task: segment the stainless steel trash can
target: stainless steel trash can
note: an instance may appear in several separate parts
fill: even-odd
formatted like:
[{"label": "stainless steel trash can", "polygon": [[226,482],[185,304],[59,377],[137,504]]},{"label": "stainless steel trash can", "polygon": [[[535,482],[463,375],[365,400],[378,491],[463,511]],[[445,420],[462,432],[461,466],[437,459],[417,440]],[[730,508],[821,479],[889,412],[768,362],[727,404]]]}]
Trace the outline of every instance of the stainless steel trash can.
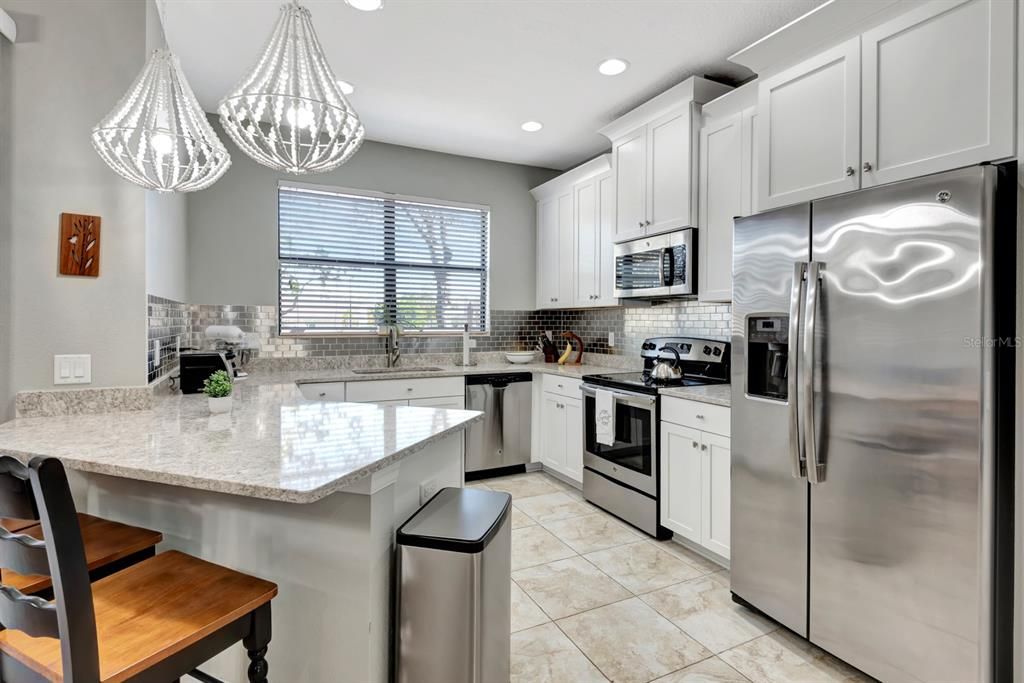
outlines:
[{"label": "stainless steel trash can", "polygon": [[510,676],[510,650],[511,496],[506,493],[469,488],[443,488],[397,531],[398,566],[397,573],[396,676],[398,683],[506,683]]}]

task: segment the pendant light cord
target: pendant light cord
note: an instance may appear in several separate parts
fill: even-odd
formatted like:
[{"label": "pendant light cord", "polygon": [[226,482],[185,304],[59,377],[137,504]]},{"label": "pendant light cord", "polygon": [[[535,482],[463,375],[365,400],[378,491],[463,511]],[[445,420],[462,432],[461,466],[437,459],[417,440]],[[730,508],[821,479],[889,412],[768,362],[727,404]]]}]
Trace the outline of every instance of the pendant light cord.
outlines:
[{"label": "pendant light cord", "polygon": [[159,25],[164,49],[170,50],[166,34],[165,23],[165,8],[166,0],[153,0],[157,11]]}]

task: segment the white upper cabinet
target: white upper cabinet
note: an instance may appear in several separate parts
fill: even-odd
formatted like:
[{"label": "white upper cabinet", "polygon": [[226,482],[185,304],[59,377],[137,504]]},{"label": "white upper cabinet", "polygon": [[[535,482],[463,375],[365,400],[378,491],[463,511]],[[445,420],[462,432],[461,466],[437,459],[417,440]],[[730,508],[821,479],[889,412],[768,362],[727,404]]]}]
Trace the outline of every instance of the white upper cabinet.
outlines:
[{"label": "white upper cabinet", "polygon": [[709,121],[701,131],[700,146],[700,181],[698,235],[699,253],[699,299],[703,301],[731,301],[732,287],[732,237],[734,217],[741,213],[743,204],[742,113],[737,113],[718,120]]},{"label": "white upper cabinet", "polygon": [[624,241],[644,235],[646,230],[646,216],[647,206],[645,180],[647,175],[646,164],[646,126],[634,131],[613,144],[613,166],[617,191],[615,241]]},{"label": "white upper cabinet", "polygon": [[612,306],[618,304],[618,299],[614,296],[615,278],[614,234],[616,218],[616,188],[614,176],[609,172],[599,177],[596,181],[598,193],[598,214],[600,237],[599,262],[600,274],[600,281],[599,298],[593,303],[600,306]]},{"label": "white upper cabinet", "polygon": [[609,155],[602,155],[530,191],[537,200],[537,270],[536,277],[537,307],[543,309],[606,306],[615,305],[613,276],[614,262],[612,231],[614,196],[608,189],[614,185],[610,171]]},{"label": "white upper cabinet", "polygon": [[700,122],[699,105],[729,91],[730,87],[697,77],[692,77],[616,120],[600,131],[612,142],[612,165],[616,188],[614,240],[620,242],[683,227],[697,225],[697,149]]},{"label": "white upper cabinet", "polygon": [[728,93],[704,106],[699,146],[698,246],[700,255],[698,273],[699,280],[698,300],[710,302],[729,302],[732,296],[732,250],[734,217],[752,214],[753,166],[755,157],[753,144],[756,138],[752,129],[755,118],[758,83],[752,82]]},{"label": "white upper cabinet", "polygon": [[647,134],[647,206],[645,224],[648,233],[660,233],[674,228],[696,225],[695,179],[694,166],[691,161],[695,156],[696,134],[699,125],[696,105],[691,103],[680,111],[670,113],[649,124]]},{"label": "white upper cabinet", "polygon": [[[563,197],[557,195],[538,203],[537,220],[537,308],[556,308],[558,304],[561,265],[559,255],[559,212]],[[572,197],[568,195],[570,203]]]},{"label": "white upper cabinet", "polygon": [[859,185],[860,123],[860,38],[853,38],[827,51],[761,81],[759,86],[758,145],[758,209],[763,210],[857,189]]},{"label": "white upper cabinet", "polygon": [[[1015,154],[1017,80],[1015,42],[1017,2],[1010,0],[930,0],[926,2],[829,3],[729,58],[765,75],[760,81],[756,131],[758,156],[755,211],[767,209],[984,162],[1005,160]],[[800,60],[825,35],[850,36],[843,42],[787,68],[776,69],[787,50]]]},{"label": "white upper cabinet", "polygon": [[1004,0],[933,0],[862,34],[863,100],[862,186],[866,187],[1006,157],[1014,154],[1014,3]]},{"label": "white upper cabinet", "polygon": [[617,301],[614,297],[614,248],[612,232],[614,221],[614,183],[610,172],[574,186],[576,231],[576,288],[575,303],[576,307],[607,306],[614,305]]}]

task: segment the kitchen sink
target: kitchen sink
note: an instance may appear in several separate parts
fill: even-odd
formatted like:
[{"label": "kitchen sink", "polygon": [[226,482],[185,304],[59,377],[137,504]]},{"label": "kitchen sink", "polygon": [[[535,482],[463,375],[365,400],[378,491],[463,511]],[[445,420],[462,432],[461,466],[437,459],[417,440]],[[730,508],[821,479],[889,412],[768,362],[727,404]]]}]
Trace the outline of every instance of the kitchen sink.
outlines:
[{"label": "kitchen sink", "polygon": [[434,372],[441,371],[442,367],[424,366],[408,366],[404,367],[382,368],[358,368],[351,370],[355,374],[391,374],[406,373],[429,372]]}]

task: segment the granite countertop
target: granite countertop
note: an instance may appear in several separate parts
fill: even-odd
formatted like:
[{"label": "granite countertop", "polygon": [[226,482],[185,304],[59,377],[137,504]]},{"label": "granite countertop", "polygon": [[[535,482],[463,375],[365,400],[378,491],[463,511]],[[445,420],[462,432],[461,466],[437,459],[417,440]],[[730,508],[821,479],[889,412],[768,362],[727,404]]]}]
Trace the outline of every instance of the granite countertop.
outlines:
[{"label": "granite countertop", "polygon": [[659,393],[664,396],[674,397],[727,407],[731,407],[731,384],[726,384],[678,387],[661,388]]},{"label": "granite countertop", "polygon": [[483,416],[473,411],[304,400],[294,380],[310,371],[252,376],[236,384],[232,413],[210,415],[204,394],[157,396],[151,410],[51,417],[21,417],[0,425],[0,451],[27,460],[35,456],[58,456],[69,469],[291,503],[311,503],[347,487],[438,440],[462,430]]},{"label": "granite countertop", "polygon": [[[526,372],[581,378],[585,375],[605,372],[628,371],[625,369],[593,364],[571,365],[559,365],[555,363],[533,362],[525,364],[514,364],[506,362],[481,363],[473,366],[435,365],[428,363],[415,362],[410,364],[408,371],[396,372],[389,371],[369,374],[355,373],[351,368],[344,368],[317,370],[296,370],[262,373],[258,376],[273,377],[291,377],[300,383],[329,382],[378,381],[392,379],[401,379],[460,376],[497,373]],[[416,370],[417,366],[440,367],[439,371]]]}]

